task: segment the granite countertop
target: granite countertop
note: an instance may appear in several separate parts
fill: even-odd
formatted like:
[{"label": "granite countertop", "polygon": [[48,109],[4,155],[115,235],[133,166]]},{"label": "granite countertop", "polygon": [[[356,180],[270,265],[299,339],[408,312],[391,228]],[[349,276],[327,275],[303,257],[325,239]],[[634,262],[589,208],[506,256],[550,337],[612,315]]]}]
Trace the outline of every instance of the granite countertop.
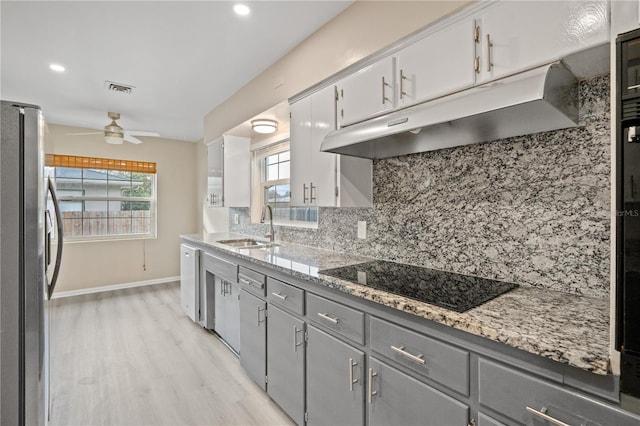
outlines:
[{"label": "granite countertop", "polygon": [[255,263],[271,267],[299,278],[319,284],[483,337],[600,375],[608,374],[609,346],[609,301],[532,287],[519,287],[479,306],[461,313],[322,274],[318,271],[371,261],[375,259],[293,244],[277,242],[277,246],[266,249],[236,249],[217,243],[221,239],[248,238],[244,235],[225,233],[181,235],[184,240],[207,246]]}]

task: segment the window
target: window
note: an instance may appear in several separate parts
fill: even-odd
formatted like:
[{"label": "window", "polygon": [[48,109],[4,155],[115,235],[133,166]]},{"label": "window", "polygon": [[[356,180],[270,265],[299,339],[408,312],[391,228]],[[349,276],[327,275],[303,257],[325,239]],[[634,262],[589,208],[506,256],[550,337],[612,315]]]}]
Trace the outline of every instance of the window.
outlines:
[{"label": "window", "polygon": [[48,167],[47,172],[55,181],[62,216],[64,237],[70,240],[81,240],[127,238],[153,238],[156,234],[156,184],[155,163],[147,163],[118,160],[52,155],[48,155],[46,163]]},{"label": "window", "polygon": [[300,225],[304,226],[317,225],[318,211],[317,207],[291,207],[290,175],[290,156],[289,145],[288,141],[267,148],[257,152],[255,156],[257,167],[257,173],[260,177],[260,195],[258,210],[265,204],[269,204],[272,208],[274,215],[274,222],[280,224]]}]

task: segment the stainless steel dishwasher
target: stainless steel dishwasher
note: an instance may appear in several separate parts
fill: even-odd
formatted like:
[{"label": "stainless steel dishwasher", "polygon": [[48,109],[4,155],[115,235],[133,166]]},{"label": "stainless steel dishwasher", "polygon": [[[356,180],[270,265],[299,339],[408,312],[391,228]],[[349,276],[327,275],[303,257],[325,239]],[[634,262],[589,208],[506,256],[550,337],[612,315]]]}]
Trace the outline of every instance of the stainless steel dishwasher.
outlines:
[{"label": "stainless steel dishwasher", "polygon": [[181,244],[180,277],[180,283],[181,305],[183,311],[195,322],[199,322],[199,290],[198,286],[199,282],[200,258],[200,250],[194,247],[185,244]]}]

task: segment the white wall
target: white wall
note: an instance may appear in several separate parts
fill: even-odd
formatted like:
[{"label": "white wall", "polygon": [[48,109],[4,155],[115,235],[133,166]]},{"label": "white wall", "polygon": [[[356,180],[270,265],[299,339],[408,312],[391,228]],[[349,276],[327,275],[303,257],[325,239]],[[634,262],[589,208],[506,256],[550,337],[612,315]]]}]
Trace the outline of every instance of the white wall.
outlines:
[{"label": "white wall", "polygon": [[198,207],[198,144],[161,138],[144,138],[144,144],[136,145],[125,142],[122,146],[105,144],[102,135],[72,136],[67,134],[91,131],[87,129],[49,124],[47,149],[49,153],[157,162],[157,238],[145,240],[124,240],[65,243],[59,282],[55,292],[69,291],[179,276],[179,235],[197,232],[202,221]]}]

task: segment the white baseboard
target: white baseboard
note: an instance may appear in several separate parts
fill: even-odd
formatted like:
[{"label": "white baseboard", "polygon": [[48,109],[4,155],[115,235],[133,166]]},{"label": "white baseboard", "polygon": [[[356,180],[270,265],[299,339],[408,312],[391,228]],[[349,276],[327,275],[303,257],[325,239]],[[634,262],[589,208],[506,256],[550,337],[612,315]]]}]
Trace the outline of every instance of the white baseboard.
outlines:
[{"label": "white baseboard", "polygon": [[52,298],[61,298],[102,292],[145,286],[180,281],[180,276],[175,276],[173,277],[168,277],[156,279],[134,282],[119,284],[98,287],[66,291],[56,292],[52,295]]}]

